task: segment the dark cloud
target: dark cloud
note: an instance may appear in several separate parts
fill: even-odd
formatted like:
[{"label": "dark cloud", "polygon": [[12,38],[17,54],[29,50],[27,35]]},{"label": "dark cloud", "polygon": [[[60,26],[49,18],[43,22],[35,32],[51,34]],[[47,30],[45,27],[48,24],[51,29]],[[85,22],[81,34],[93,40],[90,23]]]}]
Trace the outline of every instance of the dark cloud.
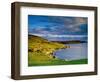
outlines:
[{"label": "dark cloud", "polygon": [[29,15],[28,21],[29,33],[35,33],[39,34],[37,33],[42,34],[59,34],[57,35],[70,34],[77,35],[77,34],[81,35],[83,34],[87,34],[87,18],[81,17],[71,17],[57,16],[37,16],[31,15],[30,17]]}]

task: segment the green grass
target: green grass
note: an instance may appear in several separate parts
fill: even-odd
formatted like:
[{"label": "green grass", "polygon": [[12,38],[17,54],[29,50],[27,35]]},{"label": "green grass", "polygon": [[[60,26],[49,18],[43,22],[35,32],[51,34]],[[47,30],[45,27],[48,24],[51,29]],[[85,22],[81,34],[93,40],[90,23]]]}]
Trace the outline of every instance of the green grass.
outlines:
[{"label": "green grass", "polygon": [[72,65],[81,64],[87,64],[87,62],[88,64],[87,59],[83,59],[70,61],[67,61],[55,59],[56,60],[43,61],[38,61],[40,62],[33,61],[29,62],[28,66],[44,66],[57,65],[71,65],[74,64]]},{"label": "green grass", "polygon": [[51,56],[51,58],[48,56],[42,54],[36,53],[29,53],[28,59],[29,61],[28,62],[28,66],[42,66],[55,65],[66,65],[75,64],[73,65],[78,64],[87,64],[88,63],[87,59],[83,59],[77,60],[67,61],[55,58],[52,58]]}]

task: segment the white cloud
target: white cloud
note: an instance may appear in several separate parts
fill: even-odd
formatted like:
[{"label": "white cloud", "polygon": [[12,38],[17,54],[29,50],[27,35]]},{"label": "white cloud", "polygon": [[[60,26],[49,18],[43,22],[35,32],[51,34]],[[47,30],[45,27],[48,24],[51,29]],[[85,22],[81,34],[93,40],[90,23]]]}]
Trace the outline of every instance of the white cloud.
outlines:
[{"label": "white cloud", "polygon": [[46,34],[37,34],[31,33],[31,35],[34,35],[44,37],[87,37],[87,35],[58,35],[48,34],[44,35]]}]

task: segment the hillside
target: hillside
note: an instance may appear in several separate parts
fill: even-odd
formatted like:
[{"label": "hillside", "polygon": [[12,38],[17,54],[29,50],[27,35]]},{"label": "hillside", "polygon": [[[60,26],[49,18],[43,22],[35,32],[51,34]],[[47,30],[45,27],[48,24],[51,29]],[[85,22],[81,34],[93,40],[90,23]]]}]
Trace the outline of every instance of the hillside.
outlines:
[{"label": "hillside", "polygon": [[29,50],[27,51],[32,52],[40,52],[46,54],[44,55],[49,55],[54,51],[58,49],[64,48],[68,48],[66,46],[60,43],[55,42],[54,44],[54,42],[50,42],[47,40],[37,36],[29,35],[28,42],[28,48]]},{"label": "hillside", "polygon": [[37,62],[40,63],[45,63],[46,61],[55,60],[56,59],[54,55],[53,57],[53,52],[56,50],[63,48],[67,48],[68,47],[60,43],[58,43],[54,42],[56,43],[50,42],[47,40],[37,36],[29,35],[28,38],[28,56],[29,66],[33,61],[37,63]]}]

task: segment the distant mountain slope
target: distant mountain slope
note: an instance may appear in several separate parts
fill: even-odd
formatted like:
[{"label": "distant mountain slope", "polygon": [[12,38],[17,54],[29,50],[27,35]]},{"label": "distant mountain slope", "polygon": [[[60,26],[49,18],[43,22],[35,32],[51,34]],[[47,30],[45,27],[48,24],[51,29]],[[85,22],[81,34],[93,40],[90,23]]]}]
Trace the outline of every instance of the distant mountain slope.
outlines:
[{"label": "distant mountain slope", "polygon": [[70,40],[72,41],[51,41],[55,43],[55,42],[65,44],[71,44],[82,43],[86,43],[87,41],[74,40]]}]

